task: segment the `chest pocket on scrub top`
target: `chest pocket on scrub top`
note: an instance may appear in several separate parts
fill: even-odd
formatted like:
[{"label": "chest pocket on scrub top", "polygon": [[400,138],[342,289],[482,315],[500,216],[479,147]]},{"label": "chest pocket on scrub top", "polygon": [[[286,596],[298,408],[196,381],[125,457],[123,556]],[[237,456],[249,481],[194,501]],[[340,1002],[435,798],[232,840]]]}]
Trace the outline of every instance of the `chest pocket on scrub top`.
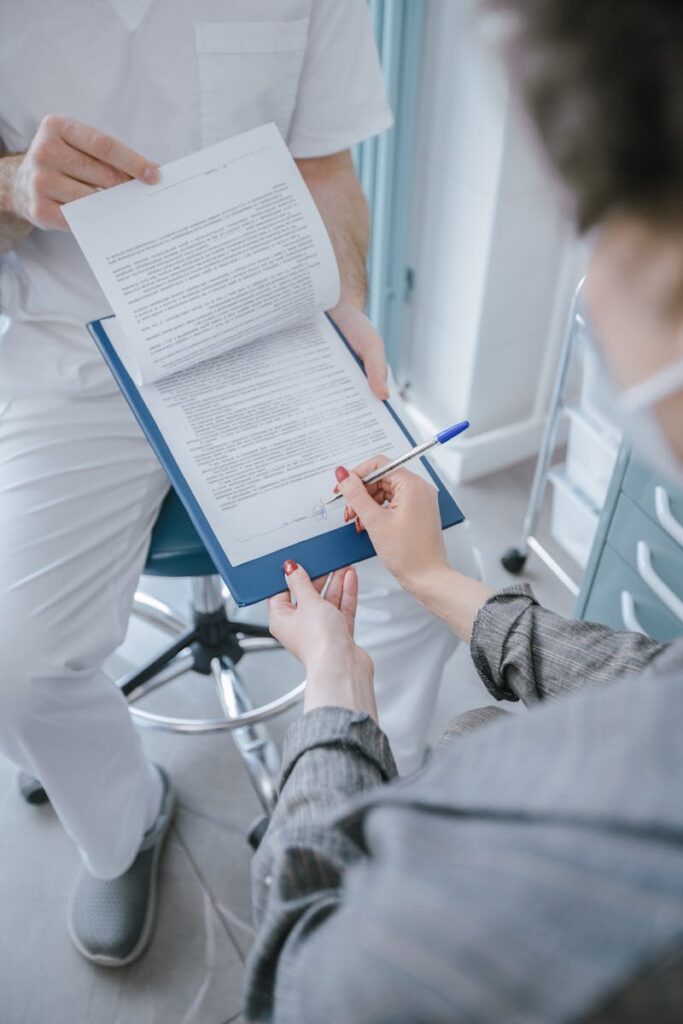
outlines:
[{"label": "chest pocket on scrub top", "polygon": [[195,24],[195,41],[198,63],[202,144],[209,145],[272,120],[287,140],[294,109],[307,40],[308,18],[291,21],[277,22],[203,22]]}]

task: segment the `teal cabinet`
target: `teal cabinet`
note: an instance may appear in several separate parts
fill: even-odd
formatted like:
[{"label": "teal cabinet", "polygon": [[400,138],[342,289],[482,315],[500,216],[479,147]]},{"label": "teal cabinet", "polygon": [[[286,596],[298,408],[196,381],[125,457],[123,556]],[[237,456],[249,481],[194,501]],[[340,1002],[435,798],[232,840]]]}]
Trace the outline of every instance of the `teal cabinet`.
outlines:
[{"label": "teal cabinet", "polygon": [[600,622],[618,629],[643,632],[659,640],[671,640],[683,634],[683,493],[638,462],[626,447],[622,448],[612,479],[576,607],[576,616],[589,621]]}]

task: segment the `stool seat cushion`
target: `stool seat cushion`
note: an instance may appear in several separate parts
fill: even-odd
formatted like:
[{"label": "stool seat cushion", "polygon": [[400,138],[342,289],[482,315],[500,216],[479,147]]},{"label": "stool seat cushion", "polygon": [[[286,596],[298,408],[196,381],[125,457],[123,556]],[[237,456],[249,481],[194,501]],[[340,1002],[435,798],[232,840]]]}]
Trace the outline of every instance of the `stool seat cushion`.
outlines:
[{"label": "stool seat cushion", "polygon": [[216,570],[188,515],[174,490],[171,490],[164,501],[153,529],[144,573],[149,575],[175,577],[203,576],[216,574]]}]

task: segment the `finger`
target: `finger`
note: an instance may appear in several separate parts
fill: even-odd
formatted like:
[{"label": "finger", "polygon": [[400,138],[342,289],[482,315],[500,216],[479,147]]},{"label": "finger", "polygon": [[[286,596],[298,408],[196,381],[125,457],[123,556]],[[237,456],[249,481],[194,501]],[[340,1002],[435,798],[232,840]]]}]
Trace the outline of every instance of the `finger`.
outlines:
[{"label": "finger", "polygon": [[361,478],[389,463],[391,461],[387,455],[383,454],[379,454],[368,459],[353,468],[353,472]]},{"label": "finger", "polygon": [[97,188],[110,188],[129,180],[131,176],[116,169],[112,166],[99,161],[85,153],[64,143],[60,149],[58,164],[65,173],[78,180]]},{"label": "finger", "polygon": [[373,499],[377,505],[381,506],[388,502],[392,502],[396,496],[397,492],[404,488],[416,479],[421,480],[416,474],[409,470],[401,468],[393,470],[379,480],[368,483],[362,481],[362,475],[357,469],[353,471],[361,480],[366,491]]},{"label": "finger", "polygon": [[45,229],[69,231],[70,229],[61,211],[60,203],[50,199],[46,199],[40,202],[38,209],[38,218],[32,222]]},{"label": "finger", "polygon": [[333,573],[324,596],[326,601],[338,608],[340,603],[342,592],[345,570],[338,570]]},{"label": "finger", "polygon": [[66,143],[100,161],[132,177],[150,184],[159,179],[158,165],[144,157],[114,137],[92,127],[68,118],[62,123],[61,136]]},{"label": "finger", "polygon": [[281,593],[275,595],[269,599],[268,604],[269,613],[281,611],[283,609],[287,609],[292,607],[291,602],[291,595],[288,588]]},{"label": "finger", "polygon": [[46,193],[48,197],[62,204],[70,202],[88,195],[94,194],[96,190],[92,187],[62,174],[54,175],[54,180],[50,181]]},{"label": "finger", "polygon": [[388,369],[386,360],[382,352],[378,353],[373,353],[364,359],[364,367],[370,387],[374,395],[380,400],[385,401],[388,399],[389,395],[387,384],[387,375]]},{"label": "finger", "polygon": [[387,377],[388,369],[382,340],[373,330],[372,334],[366,335],[361,342],[356,342],[355,349],[362,362],[371,389],[376,396],[382,400],[386,400],[389,395],[387,385]]},{"label": "finger", "polygon": [[[385,465],[390,461],[389,457],[383,454],[375,456],[356,466],[353,470],[361,479]],[[370,494],[378,500],[380,491],[382,487],[382,480],[369,484],[365,484],[366,488]],[[339,493],[339,485],[337,484],[333,489],[333,493]]]},{"label": "finger", "polygon": [[[364,486],[367,492],[380,507],[393,497],[394,489],[383,486],[384,480],[368,483],[364,482]],[[354,518],[356,514],[351,506],[347,506],[348,513],[345,517],[345,521],[349,521]],[[338,485],[334,490],[339,492]]]},{"label": "finger", "polygon": [[398,507],[401,503],[409,500],[421,491],[427,491],[433,499],[438,501],[438,493],[436,487],[431,480],[427,480],[410,470],[406,469],[399,469],[386,478],[389,506],[393,508]]},{"label": "finger", "polygon": [[283,565],[287,585],[292,596],[298,605],[304,604],[313,597],[317,598],[318,595],[312,582],[305,569],[292,560],[288,559]]},{"label": "finger", "polygon": [[327,583],[330,578],[331,574],[328,573],[327,575],[316,578],[312,582],[315,589],[318,594],[322,594],[323,590],[324,590]]},{"label": "finger", "polygon": [[336,471],[341,491],[348,504],[352,507],[356,514],[361,516],[364,522],[372,529],[374,524],[379,522],[379,518],[386,513],[382,508],[368,492],[361,480],[354,472],[350,473],[340,466]]},{"label": "finger", "polygon": [[353,568],[349,568],[345,571],[342,583],[342,592],[339,607],[346,621],[347,627],[351,636],[353,637],[358,598],[358,580],[356,572]]},{"label": "finger", "polygon": [[283,643],[286,638],[287,623],[290,616],[294,614],[296,610],[291,602],[291,596],[288,590],[283,593],[276,595],[269,600],[268,605],[268,624],[271,634],[279,641]]}]

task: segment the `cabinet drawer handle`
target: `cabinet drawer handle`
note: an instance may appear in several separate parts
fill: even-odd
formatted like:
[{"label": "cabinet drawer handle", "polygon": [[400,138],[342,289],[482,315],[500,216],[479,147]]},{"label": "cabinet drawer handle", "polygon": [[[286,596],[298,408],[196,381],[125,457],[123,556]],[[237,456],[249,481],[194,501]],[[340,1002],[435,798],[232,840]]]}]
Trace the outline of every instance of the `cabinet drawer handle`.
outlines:
[{"label": "cabinet drawer handle", "polygon": [[683,601],[662,579],[653,568],[650,548],[645,541],[639,540],[637,544],[637,566],[640,577],[665,606],[679,621],[683,624]]},{"label": "cabinet drawer handle", "polygon": [[655,500],[655,507],[657,518],[660,524],[673,540],[683,547],[683,524],[676,519],[671,510],[669,495],[663,486],[657,485],[654,492]]},{"label": "cabinet drawer handle", "polygon": [[643,628],[638,619],[635,610],[635,601],[630,591],[622,590],[620,596],[622,621],[626,631],[639,633],[648,636],[647,631]]}]

